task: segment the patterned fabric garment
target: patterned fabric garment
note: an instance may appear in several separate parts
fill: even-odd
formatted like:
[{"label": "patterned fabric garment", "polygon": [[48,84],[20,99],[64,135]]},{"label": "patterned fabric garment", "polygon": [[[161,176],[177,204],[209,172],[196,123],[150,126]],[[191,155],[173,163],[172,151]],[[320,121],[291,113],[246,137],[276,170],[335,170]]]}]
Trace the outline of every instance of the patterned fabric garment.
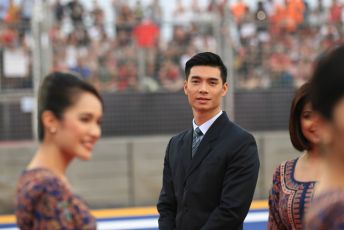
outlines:
[{"label": "patterned fabric garment", "polygon": [[24,171],[18,181],[16,193],[16,213],[17,225],[21,230],[32,229],[47,229],[51,230],[56,229],[96,229],[96,220],[90,213],[88,208],[83,201],[72,193],[64,183],[49,170],[40,168]]},{"label": "patterned fabric garment", "polygon": [[335,191],[330,191],[323,194],[318,197],[315,197],[312,203],[311,208],[306,215],[305,220],[305,230],[344,230],[344,190],[333,190]]},{"label": "patterned fabric garment", "polygon": [[302,223],[304,214],[309,208],[313,193],[315,182],[301,182],[294,179],[295,168],[298,158],[283,163],[276,168],[273,178],[273,185],[269,197],[269,212],[268,229],[272,230],[293,229],[302,229]]}]

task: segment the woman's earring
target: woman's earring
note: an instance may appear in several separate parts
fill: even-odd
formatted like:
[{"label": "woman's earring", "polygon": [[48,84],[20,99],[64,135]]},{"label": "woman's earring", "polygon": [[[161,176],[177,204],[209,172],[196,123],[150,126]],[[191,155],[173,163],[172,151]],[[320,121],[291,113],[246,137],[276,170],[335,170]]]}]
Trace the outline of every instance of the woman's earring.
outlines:
[{"label": "woman's earring", "polygon": [[55,134],[57,130],[55,127],[51,127],[49,130],[51,134]]}]

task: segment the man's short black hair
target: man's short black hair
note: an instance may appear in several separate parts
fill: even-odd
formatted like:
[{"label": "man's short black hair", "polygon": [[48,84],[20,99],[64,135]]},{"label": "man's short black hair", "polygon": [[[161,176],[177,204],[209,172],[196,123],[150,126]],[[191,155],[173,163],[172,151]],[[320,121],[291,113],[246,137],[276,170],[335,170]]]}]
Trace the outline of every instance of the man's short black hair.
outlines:
[{"label": "man's short black hair", "polygon": [[224,84],[227,80],[227,69],[220,57],[220,56],[211,52],[203,52],[195,55],[186,62],[185,69],[185,75],[187,80],[190,73],[191,68],[195,66],[206,66],[217,67],[220,69],[221,77]]}]

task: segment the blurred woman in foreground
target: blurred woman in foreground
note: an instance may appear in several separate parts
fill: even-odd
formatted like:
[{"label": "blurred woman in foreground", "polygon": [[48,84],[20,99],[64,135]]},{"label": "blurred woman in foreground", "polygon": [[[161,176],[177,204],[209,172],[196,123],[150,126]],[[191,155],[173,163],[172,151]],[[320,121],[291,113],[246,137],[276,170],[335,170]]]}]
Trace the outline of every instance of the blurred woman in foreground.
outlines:
[{"label": "blurred woman in foreground", "polygon": [[66,176],[66,169],[74,158],[88,160],[91,156],[93,147],[101,134],[100,122],[103,114],[103,103],[101,97],[94,87],[70,73],[54,72],[47,76],[42,83],[39,94],[38,103],[39,138],[41,143],[33,158],[18,180],[16,195],[16,215],[18,227],[22,229],[96,229],[96,221],[83,201],[72,193],[70,184]]},{"label": "blurred woman in foreground", "polygon": [[338,46],[325,54],[317,64],[311,82],[311,97],[314,109],[318,113],[319,119],[319,129],[321,149],[321,153],[324,159],[324,168],[319,182],[316,186],[315,191],[314,198],[305,219],[305,229],[309,230],[324,229],[344,229],[344,46]]}]

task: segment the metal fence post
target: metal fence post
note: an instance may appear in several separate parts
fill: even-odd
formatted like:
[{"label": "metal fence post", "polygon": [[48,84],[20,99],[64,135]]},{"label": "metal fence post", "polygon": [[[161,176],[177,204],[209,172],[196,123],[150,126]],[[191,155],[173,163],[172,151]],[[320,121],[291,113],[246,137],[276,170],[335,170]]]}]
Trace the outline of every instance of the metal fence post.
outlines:
[{"label": "metal fence post", "polygon": [[44,0],[37,0],[34,6],[33,11],[33,16],[31,25],[32,27],[33,47],[32,51],[33,61],[33,87],[34,103],[32,117],[32,129],[33,135],[36,140],[38,139],[38,129],[37,131],[38,123],[37,117],[38,115],[38,109],[37,100],[40,83],[44,76],[49,72],[51,65],[51,47],[49,43],[49,39],[48,35],[50,24],[51,24],[49,12],[49,3]]},{"label": "metal fence post", "polygon": [[224,11],[223,18],[220,14],[214,21],[215,35],[217,43],[217,52],[222,58],[226,66],[228,71],[227,76],[227,81],[229,85],[229,90],[227,94],[223,99],[223,108],[228,114],[231,120],[235,120],[234,113],[234,95],[235,91],[234,72],[233,70],[234,66],[233,43],[231,35],[231,26],[236,26],[232,22],[232,20],[227,1],[226,0],[223,7]]}]

